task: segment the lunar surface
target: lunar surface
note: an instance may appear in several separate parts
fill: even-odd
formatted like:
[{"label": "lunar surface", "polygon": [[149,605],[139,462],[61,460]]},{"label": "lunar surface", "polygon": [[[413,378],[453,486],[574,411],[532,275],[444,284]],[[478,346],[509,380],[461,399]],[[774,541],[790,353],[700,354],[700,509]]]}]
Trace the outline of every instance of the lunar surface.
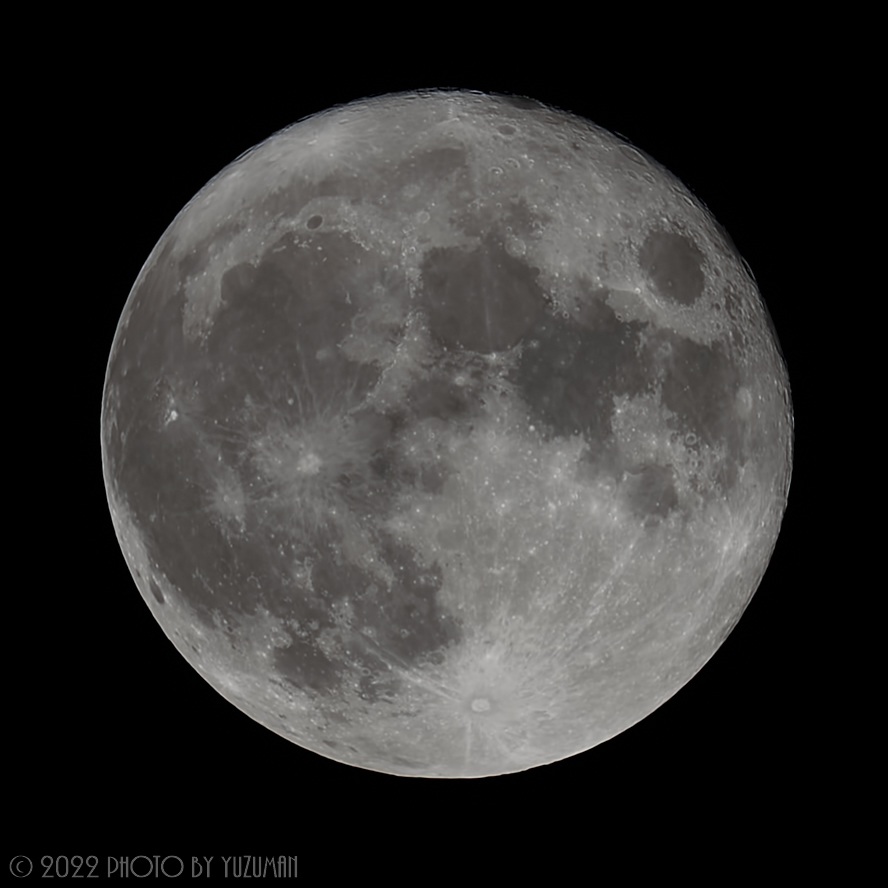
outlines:
[{"label": "lunar surface", "polygon": [[791,472],[792,420],[787,374],[757,286],[725,233],[681,182],[640,151],[586,120],[523,98],[434,91],[375,98],[330,110],[280,131],[221,171],[178,215],[150,254],[124,307],[109,358],[101,414],[102,465],[111,515],[125,559],[152,614],[187,661],[234,706],[290,741],[342,763],[391,774],[465,778],[519,771],[574,755],[615,736],[652,712],[692,678],[730,633],[760,582],[778,535]]}]

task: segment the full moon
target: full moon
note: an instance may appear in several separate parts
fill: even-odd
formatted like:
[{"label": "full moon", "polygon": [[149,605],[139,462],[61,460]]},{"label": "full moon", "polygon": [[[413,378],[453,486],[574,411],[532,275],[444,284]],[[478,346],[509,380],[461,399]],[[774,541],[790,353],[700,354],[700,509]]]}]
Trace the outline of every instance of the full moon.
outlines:
[{"label": "full moon", "polygon": [[711,214],[680,181],[642,151],[585,119],[522,97],[428,90],[366,99],[304,119],[246,152],[209,182],[175,218],[148,257],[124,306],[110,352],[102,400],[101,445],[105,487],[115,532],[137,587],[164,633],[207,682],[246,715],[299,746],[348,765],[400,776],[473,777],[521,771],[583,752],[633,726],[680,690],[719,648],[757,589],[776,542],[788,495],[792,455],[792,413],[786,369],[755,279]]}]

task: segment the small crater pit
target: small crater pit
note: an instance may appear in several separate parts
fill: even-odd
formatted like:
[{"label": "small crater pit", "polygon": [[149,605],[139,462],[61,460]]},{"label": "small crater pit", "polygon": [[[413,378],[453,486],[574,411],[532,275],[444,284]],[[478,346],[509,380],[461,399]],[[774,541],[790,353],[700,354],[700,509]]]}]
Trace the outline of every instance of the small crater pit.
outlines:
[{"label": "small crater pit", "polygon": [[472,700],[470,705],[473,712],[478,713],[483,713],[488,712],[491,708],[491,704],[488,698],[482,697],[477,697]]},{"label": "small crater pit", "polygon": [[149,581],[149,587],[151,592],[158,604],[165,604],[165,599],[161,590],[155,580],[152,577]]}]

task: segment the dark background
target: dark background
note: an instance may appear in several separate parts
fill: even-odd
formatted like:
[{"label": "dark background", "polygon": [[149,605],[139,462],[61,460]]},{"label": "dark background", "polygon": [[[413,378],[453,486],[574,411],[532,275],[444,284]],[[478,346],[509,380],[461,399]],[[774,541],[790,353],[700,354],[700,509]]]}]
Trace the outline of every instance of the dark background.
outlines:
[{"label": "dark background", "polygon": [[[747,49],[689,54],[681,68],[656,53],[551,49],[542,63],[500,48],[495,56],[414,46],[411,52],[339,56],[321,47],[246,57],[195,39],[154,52],[129,39],[113,49],[90,45],[57,69],[54,92],[36,102],[32,155],[44,168],[48,208],[58,219],[33,265],[33,276],[62,302],[54,326],[59,367],[52,387],[41,387],[46,422],[54,448],[39,450],[51,476],[49,492],[39,494],[36,518],[23,529],[32,572],[13,587],[8,637],[9,768],[10,854],[299,854],[301,878],[313,872],[334,885],[342,875],[387,871],[394,885],[413,854],[422,855],[422,872],[480,852],[493,872],[521,872],[522,862],[614,856],[609,836],[673,835],[678,851],[704,834],[726,842],[781,842],[781,810],[809,816],[831,774],[813,777],[811,749],[834,729],[814,702],[813,660],[829,654],[810,626],[822,600],[807,532],[812,520],[805,450],[800,446],[785,523],[766,577],[737,627],[707,666],[671,700],[630,730],[587,753],[521,774],[476,780],[429,780],[386,776],[341,765],[298,748],[252,721],[215,693],[179,655],[154,621],[128,573],[108,515],[101,470],[100,409],[105,366],[121,309],[145,259],[175,214],[210,178],[246,149],[303,116],[364,96],[414,88],[453,87],[527,95],[585,116],[630,140],[685,181],[724,226],[758,278],[788,361],[801,439],[807,420],[804,342],[798,324],[809,195],[804,146],[820,88],[816,61],[791,72],[768,47],[752,67]],[[620,852],[627,873],[639,861]],[[36,301],[31,323],[42,322]]]}]

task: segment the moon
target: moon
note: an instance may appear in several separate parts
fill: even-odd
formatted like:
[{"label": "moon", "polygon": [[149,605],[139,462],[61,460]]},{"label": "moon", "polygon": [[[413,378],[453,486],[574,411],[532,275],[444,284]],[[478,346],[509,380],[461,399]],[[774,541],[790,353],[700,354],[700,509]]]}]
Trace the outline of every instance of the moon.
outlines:
[{"label": "moon", "polygon": [[381,96],[334,108],[285,128],[237,159],[206,185],[175,218],[149,256],[126,301],[110,351],[102,400],[101,447],[109,514],[135,584],[169,640],[212,687],[252,719],[299,746],[342,763],[388,774],[431,777],[476,777],[521,771],[582,753],[630,728],[669,699],[701,669],[736,624],[763,576],[777,539],[790,485],[793,423],[788,377],[774,330],[752,274],[711,214],[680,181],[642,151],[585,119],[522,97],[455,91],[428,91]]}]

